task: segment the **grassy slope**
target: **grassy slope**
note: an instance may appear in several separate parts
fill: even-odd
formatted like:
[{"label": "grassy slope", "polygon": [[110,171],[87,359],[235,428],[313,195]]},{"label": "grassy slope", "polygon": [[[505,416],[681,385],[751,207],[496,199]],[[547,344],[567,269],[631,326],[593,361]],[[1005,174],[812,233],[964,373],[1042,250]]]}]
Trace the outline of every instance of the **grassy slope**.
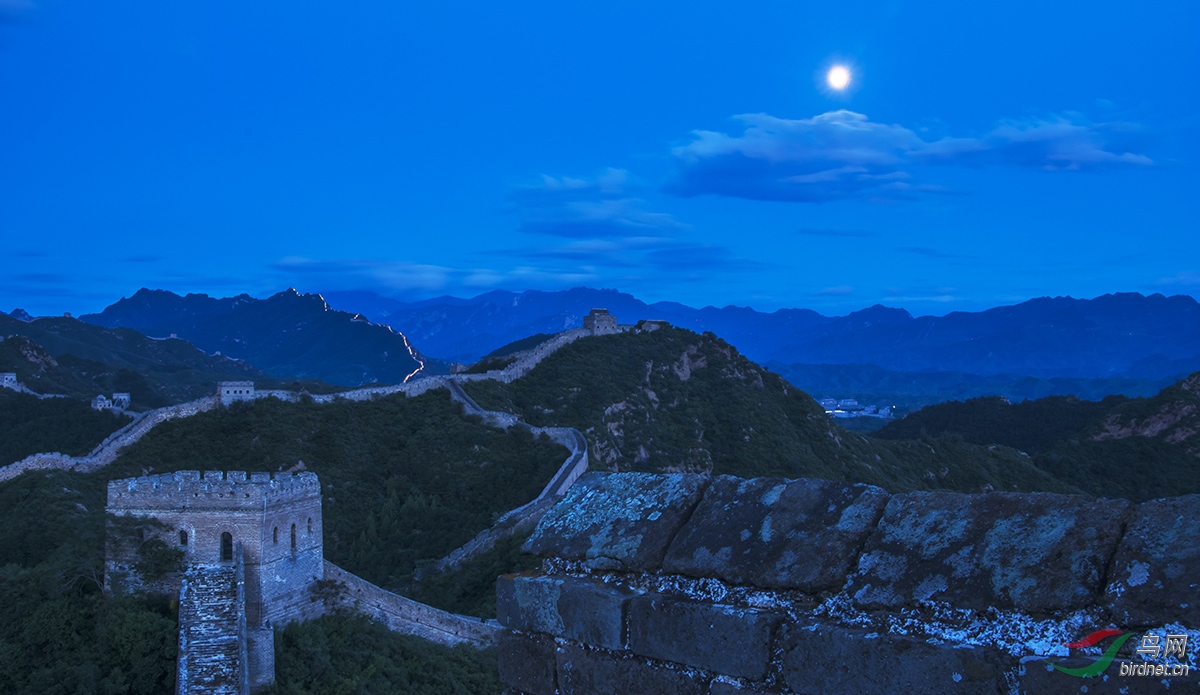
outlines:
[{"label": "grassy slope", "polygon": [[57,451],[75,456],[86,454],[113,432],[129,422],[129,417],[108,411],[96,411],[83,401],[57,398],[41,400],[31,395],[0,389],[0,465],[11,463],[34,453]]},{"label": "grassy slope", "polygon": [[495,382],[472,382],[466,388],[483,406],[516,413],[532,424],[574,426],[586,432],[594,466],[611,470],[708,471],[751,477],[761,476],[814,477],[872,483],[894,491],[917,489],[979,490],[988,484],[997,489],[1073,491],[1010,449],[977,447],[953,438],[921,442],[882,442],[849,432],[832,422],[812,398],[738,354],[736,350],[711,334],[698,335],[680,328],[586,338],[557,351],[526,376],[506,386]]}]

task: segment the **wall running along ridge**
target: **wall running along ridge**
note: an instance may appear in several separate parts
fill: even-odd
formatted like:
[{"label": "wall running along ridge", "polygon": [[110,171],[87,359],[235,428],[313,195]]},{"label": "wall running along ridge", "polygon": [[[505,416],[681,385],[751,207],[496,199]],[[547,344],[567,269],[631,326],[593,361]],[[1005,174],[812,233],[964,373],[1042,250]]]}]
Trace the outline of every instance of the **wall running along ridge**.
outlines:
[{"label": "wall running along ridge", "polygon": [[[33,454],[20,461],[0,467],[0,482],[14,478],[28,471],[54,469],[89,472],[111,464],[123,448],[132,445],[159,423],[172,419],[191,416],[212,409],[220,404],[220,396],[211,396],[186,403],[153,410],[141,415],[134,414],[135,421],[114,433],[88,455],[74,458],[58,452]],[[480,375],[437,376],[425,377],[397,385],[360,388],[334,394],[310,395],[286,390],[255,390],[255,398],[276,398],[286,401],[297,401],[307,397],[318,403],[331,403],[339,400],[362,401],[399,393],[414,397],[439,388],[447,388],[456,380],[496,380],[507,383],[521,377],[558,349],[590,333],[582,329],[574,329],[559,334],[531,350],[520,353],[517,360],[503,369]],[[516,418],[508,414],[482,411],[490,422],[517,424]]]},{"label": "wall running along ridge", "polygon": [[[498,578],[497,599],[501,679],[516,693],[535,695],[592,695],[601,693],[862,695],[870,693],[988,694],[1200,692],[1197,650],[1200,628],[1200,494],[1141,503],[1056,494],[915,492],[891,495],[878,488],[822,480],[588,473],[542,519],[524,549],[545,558],[542,571]],[[1121,664],[1149,664],[1134,651],[1146,633],[1187,635],[1187,657],[1164,662],[1188,666],[1189,676],[1121,677]],[[1086,680],[1053,669],[1093,664],[1112,640],[1081,651],[1062,646],[1105,627],[1133,633],[1108,669]]]}]

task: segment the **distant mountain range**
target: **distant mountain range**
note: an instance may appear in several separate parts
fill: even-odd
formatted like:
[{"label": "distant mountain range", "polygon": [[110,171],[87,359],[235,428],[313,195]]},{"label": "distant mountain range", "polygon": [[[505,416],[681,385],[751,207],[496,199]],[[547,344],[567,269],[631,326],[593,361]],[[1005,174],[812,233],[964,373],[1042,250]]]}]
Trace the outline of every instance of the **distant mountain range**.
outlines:
[{"label": "distant mountain range", "polygon": [[838,318],[805,309],[783,309],[768,313],[743,307],[695,308],[672,302],[648,304],[618,291],[578,288],[557,292],[489,292],[470,299],[447,297],[407,303],[368,292],[301,294],[291,289],[261,300],[244,295],[222,298],[145,289],[81,320],[103,326],[132,328],[157,338],[174,334],[207,351],[241,359],[278,378],[310,378],[344,386],[401,382],[425,363],[424,373],[444,373],[449,361],[471,363],[510,344],[579,326],[592,307],[605,307],[624,324],[651,317],[699,332],[711,331],[814,396],[888,400],[911,407],[952,399],[997,394],[1016,400],[1059,394],[1096,398],[1113,393],[1144,397],[1200,368],[1200,303],[1188,296],[1113,294],[1090,299],[1041,298],[979,312],[954,312],[942,317],[914,317],[902,309],[874,306]]},{"label": "distant mountain range", "polygon": [[411,348],[405,336],[384,325],[375,324],[358,314],[331,309],[318,294],[301,294],[292,288],[262,300],[243,295],[220,299],[201,294],[177,295],[168,291],[141,289],[130,298],[123,298],[97,314],[80,316],[81,320],[98,326],[131,328],[154,337],[179,336],[206,351],[245,360],[267,374],[281,378],[315,379],[342,386],[356,386],[368,383],[400,383],[422,368],[422,357]]},{"label": "distant mountain range", "polygon": [[365,292],[325,294],[331,305],[359,311],[406,334],[424,353],[470,363],[502,346],[535,333],[551,333],[578,326],[591,307],[605,307],[624,323],[658,318],[699,332],[711,331],[739,348],[745,355],[795,379],[796,386],[820,394],[844,380],[863,393],[939,394],[946,388],[965,387],[959,397],[1011,389],[1017,397],[1036,397],[1075,388],[1093,396],[1116,391],[1145,396],[1200,367],[1200,303],[1191,297],[1119,293],[1089,299],[1041,298],[979,312],[954,312],[941,317],[914,317],[903,309],[875,306],[840,317],[828,317],[807,309],[784,309],[766,314],[746,307],[694,308],[671,302],[648,304],[618,291],[579,288],[558,292],[491,292],[469,299],[449,297],[406,303]]}]

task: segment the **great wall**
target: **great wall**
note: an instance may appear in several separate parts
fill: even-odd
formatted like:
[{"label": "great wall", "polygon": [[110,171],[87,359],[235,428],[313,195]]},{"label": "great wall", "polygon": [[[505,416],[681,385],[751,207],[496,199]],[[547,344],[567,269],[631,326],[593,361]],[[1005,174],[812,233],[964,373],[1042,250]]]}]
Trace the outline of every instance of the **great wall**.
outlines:
[{"label": "great wall", "polygon": [[[465,643],[481,648],[494,645],[499,624],[446,612],[387,591],[321,558],[319,487],[313,474],[182,471],[109,482],[109,513],[152,517],[167,525],[188,557],[186,573],[147,586],[137,580],[132,556],[111,549],[106,562],[106,584],[111,589],[150,588],[180,595],[178,693],[249,693],[273,682],[273,627],[318,616],[333,608],[347,608],[377,618],[391,630],[450,646]],[[501,516],[494,525],[429,568],[428,572],[452,571],[475,555],[490,550],[501,537],[530,530],[588,468],[587,441],[574,428],[532,428],[510,414],[484,410],[461,389],[460,381],[495,380],[508,383],[522,376],[555,351],[597,330],[577,329],[561,333],[530,350],[518,353],[506,368],[482,374],[422,377],[398,385],[362,388],[315,396],[282,390],[256,390],[250,382],[223,382],[215,395],[139,414],[85,456],[73,457],[57,452],[34,454],[0,469],[0,483],[30,471],[55,469],[90,472],[102,469],[163,421],[190,417],[236,401],[272,398],[293,402],[306,398],[325,405],[343,400],[363,401],[400,393],[410,398],[444,387],[466,413],[495,428],[526,427],[535,435],[545,435],[568,449],[567,458],[535,499]],[[270,519],[258,518],[261,503],[237,506],[264,496],[285,511],[297,502],[279,491],[295,487],[306,490],[307,548],[297,546],[296,525],[291,525],[291,555],[264,560],[278,541],[278,526],[271,544],[264,543]],[[318,602],[316,588],[326,581],[338,589]],[[267,593],[287,587],[287,597],[271,599]],[[273,582],[263,580],[270,566]]]},{"label": "great wall", "polygon": [[[544,557],[541,570],[497,579],[497,622],[455,615],[386,591],[323,560],[311,575],[338,586],[336,594],[283,611],[298,620],[341,606],[371,615],[392,629],[446,644],[496,645],[506,695],[590,695],[636,693],[663,695],[858,695],[862,693],[1033,695],[1044,693],[1200,693],[1196,652],[1200,628],[1200,495],[1135,503],[1043,493],[888,493],[875,487],[816,480],[743,479],[685,474],[587,473],[587,444],[576,430],[530,428],[565,445],[572,453],[535,500],[500,517],[495,525],[426,570],[451,570],[507,534],[534,530],[523,550]],[[204,614],[195,595],[209,578],[195,571],[181,586],[180,681],[196,682],[191,664],[210,659],[198,624],[209,619],[209,634],[238,636],[223,642],[227,664],[241,664],[191,691],[243,693],[263,683],[270,656],[264,645],[271,628],[254,623],[255,610]],[[518,378],[555,350],[591,332],[586,329],[564,333],[489,374],[427,377],[397,386],[364,388],[312,400],[364,400],[394,393],[413,395],[445,387],[466,412],[498,427],[527,426],[510,414],[484,411],[461,389],[461,380]],[[12,466],[95,470],[159,422],[218,407],[215,397],[145,414],[83,458],[39,454]],[[213,486],[242,485],[246,474],[184,472],[160,478],[199,477]],[[237,591],[217,601],[246,602],[249,571],[238,567]],[[258,391],[253,398],[300,399],[294,392]],[[278,478],[284,486],[293,474],[257,474],[258,484]]]}]

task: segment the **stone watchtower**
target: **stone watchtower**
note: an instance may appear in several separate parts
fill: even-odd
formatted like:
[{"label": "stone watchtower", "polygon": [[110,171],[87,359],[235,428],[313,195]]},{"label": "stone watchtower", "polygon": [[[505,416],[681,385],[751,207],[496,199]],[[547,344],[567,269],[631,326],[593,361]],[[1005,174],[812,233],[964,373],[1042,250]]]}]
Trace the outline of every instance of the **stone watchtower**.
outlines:
[{"label": "stone watchtower", "polygon": [[619,329],[617,323],[616,318],[609,313],[607,309],[601,308],[593,308],[583,320],[584,328],[590,331],[592,335],[601,335],[617,333]]},{"label": "stone watchtower", "polygon": [[255,385],[253,381],[224,381],[218,383],[217,395],[218,395],[222,404],[227,406],[234,402],[241,401],[253,401],[255,398]]},{"label": "stone watchtower", "polygon": [[[137,543],[109,543],[106,560],[106,583],[112,591],[147,589],[180,593],[179,693],[242,693],[273,681],[273,627],[320,615],[324,610],[311,593],[316,582],[324,579],[320,487],[315,473],[266,473],[181,471],[175,473],[109,481],[107,512],[120,517],[141,517],[156,520],[137,525]],[[161,556],[164,546],[182,559],[183,572],[145,578],[138,570],[147,566],[144,548],[155,547]],[[215,649],[228,658],[212,658]]]}]

